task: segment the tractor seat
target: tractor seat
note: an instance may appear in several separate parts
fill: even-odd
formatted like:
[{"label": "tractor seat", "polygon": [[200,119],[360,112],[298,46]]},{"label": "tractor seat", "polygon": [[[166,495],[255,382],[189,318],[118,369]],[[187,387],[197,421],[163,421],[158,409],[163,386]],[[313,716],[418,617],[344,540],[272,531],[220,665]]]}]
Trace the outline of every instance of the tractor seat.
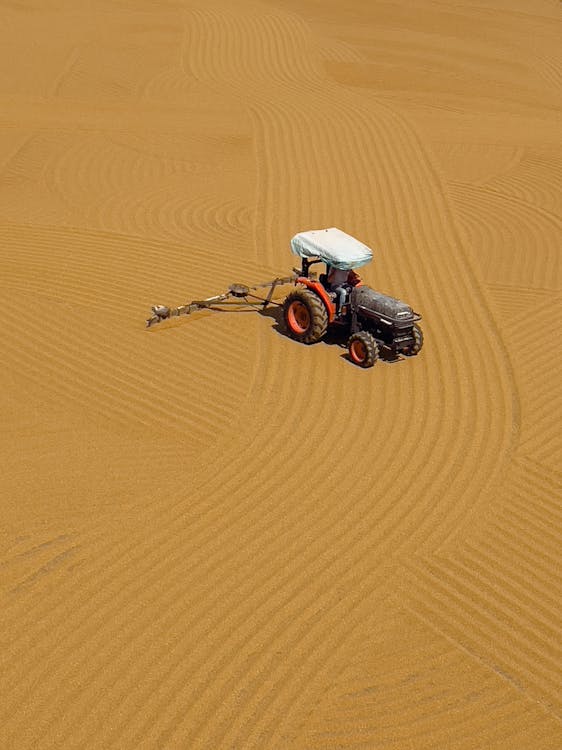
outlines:
[{"label": "tractor seat", "polygon": [[[327,279],[327,273],[323,273],[319,275],[318,279],[326,291],[330,299],[335,302],[337,296],[336,292],[331,290],[330,285]],[[347,290],[347,294],[346,305],[349,301],[350,295],[350,288],[346,286]]]},{"label": "tractor seat", "polygon": [[335,300],[336,296],[336,293],[330,289],[330,285],[327,279],[327,273],[323,273],[319,275],[318,279],[326,291],[331,300]]}]

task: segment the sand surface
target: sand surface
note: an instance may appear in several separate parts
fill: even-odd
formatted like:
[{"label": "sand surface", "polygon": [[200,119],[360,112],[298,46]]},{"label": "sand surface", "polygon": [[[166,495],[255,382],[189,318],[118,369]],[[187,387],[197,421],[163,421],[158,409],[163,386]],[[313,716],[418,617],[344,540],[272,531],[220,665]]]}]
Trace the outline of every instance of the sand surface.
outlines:
[{"label": "sand surface", "polygon": [[[0,3],[0,284],[2,296],[0,612],[0,749],[188,749],[557,750],[562,747],[561,572],[561,143],[562,23],[555,0],[276,0],[271,2],[164,0],[25,0]],[[152,303],[175,304],[291,271],[290,238],[296,231],[336,225],[375,248],[375,261],[362,273],[367,284],[405,300],[422,313],[426,343],[420,357],[363,371],[350,364],[335,345],[302,346],[283,336],[274,317],[251,313],[202,314],[146,331],[142,325]]]}]

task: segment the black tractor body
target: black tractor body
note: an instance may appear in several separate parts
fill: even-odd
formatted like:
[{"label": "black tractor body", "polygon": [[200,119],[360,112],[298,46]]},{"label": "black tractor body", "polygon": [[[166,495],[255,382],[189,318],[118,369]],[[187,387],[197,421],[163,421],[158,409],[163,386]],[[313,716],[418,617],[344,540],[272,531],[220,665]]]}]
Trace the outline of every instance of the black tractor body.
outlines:
[{"label": "black tractor body", "polygon": [[362,330],[371,333],[378,345],[380,350],[390,356],[395,357],[401,354],[410,355],[417,354],[421,346],[421,329],[416,324],[421,318],[408,304],[362,285],[351,289],[347,316],[351,316],[350,327],[352,334]]}]

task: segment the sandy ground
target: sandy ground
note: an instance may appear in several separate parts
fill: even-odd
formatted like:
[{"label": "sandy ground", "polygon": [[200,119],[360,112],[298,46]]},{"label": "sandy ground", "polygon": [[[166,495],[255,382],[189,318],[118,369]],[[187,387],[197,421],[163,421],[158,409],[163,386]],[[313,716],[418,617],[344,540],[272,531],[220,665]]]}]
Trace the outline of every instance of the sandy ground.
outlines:
[{"label": "sandy ground", "polygon": [[[555,0],[350,0],[276,0],[270,3],[154,0],[26,0],[0,3],[0,281],[2,296],[1,439],[2,463],[0,748],[150,748],[290,750],[343,748],[556,750],[562,746],[560,426],[561,205],[561,22]],[[254,313],[204,314],[148,331],[142,325],[153,302],[173,304],[288,272],[294,263],[287,242],[296,231],[336,225],[376,249],[364,281],[407,301],[422,313],[426,344],[420,357],[362,372],[333,345],[302,346],[282,335],[275,318]]]}]

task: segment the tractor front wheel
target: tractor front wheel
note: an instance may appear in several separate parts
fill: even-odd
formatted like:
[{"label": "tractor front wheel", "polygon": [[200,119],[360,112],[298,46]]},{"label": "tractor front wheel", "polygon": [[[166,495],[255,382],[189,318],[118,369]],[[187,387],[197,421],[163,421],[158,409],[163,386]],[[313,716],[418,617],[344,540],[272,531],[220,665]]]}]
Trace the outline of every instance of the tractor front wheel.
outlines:
[{"label": "tractor front wheel", "polygon": [[328,313],[322,300],[312,291],[308,289],[297,289],[289,294],[285,300],[283,307],[284,320],[287,331],[292,338],[303,343],[310,344],[318,342],[325,335],[328,325]]},{"label": "tractor front wheel", "polygon": [[414,324],[413,329],[413,333],[414,343],[406,349],[403,353],[407,356],[414,356],[418,354],[421,349],[423,345],[423,334],[421,328],[416,324]]},{"label": "tractor front wheel", "polygon": [[379,351],[377,343],[372,334],[366,331],[360,331],[351,335],[348,341],[348,348],[349,356],[352,362],[364,368],[368,368],[373,366],[378,358]]}]

